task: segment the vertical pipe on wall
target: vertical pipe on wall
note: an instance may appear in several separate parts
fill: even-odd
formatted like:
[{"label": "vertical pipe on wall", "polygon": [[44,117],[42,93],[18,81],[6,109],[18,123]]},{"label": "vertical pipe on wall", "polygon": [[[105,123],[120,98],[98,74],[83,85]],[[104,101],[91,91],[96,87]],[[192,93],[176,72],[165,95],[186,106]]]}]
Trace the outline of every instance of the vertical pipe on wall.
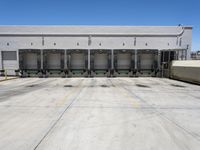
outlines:
[{"label": "vertical pipe on wall", "polygon": [[167,73],[167,77],[170,77],[170,73],[171,63],[172,58],[171,60],[171,51],[170,49],[168,56],[168,64],[167,68],[168,66],[167,70],[168,68]]},{"label": "vertical pipe on wall", "polygon": [[163,56],[162,61],[163,63],[165,60],[165,51],[162,51]]},{"label": "vertical pipe on wall", "polygon": [[131,51],[131,66],[130,67],[131,71],[133,71],[135,67],[135,60],[134,62],[135,58],[135,54],[134,51]]},{"label": "vertical pipe on wall", "polygon": [[165,56],[165,51],[162,51],[162,58],[163,56],[162,61],[162,76],[161,76],[163,79],[164,75],[164,68]]},{"label": "vertical pipe on wall", "polygon": [[67,50],[65,48],[64,53],[64,69],[67,69]]},{"label": "vertical pipe on wall", "polygon": [[187,49],[185,49],[185,60],[187,60]]},{"label": "vertical pipe on wall", "polygon": [[111,70],[115,69],[114,68],[114,50],[112,48],[111,53]]},{"label": "vertical pipe on wall", "polygon": [[178,49],[177,52],[177,60],[179,60],[180,56],[179,57],[180,54]]},{"label": "vertical pipe on wall", "polygon": [[43,71],[43,50],[41,48],[40,52],[41,60],[41,68]]},{"label": "vertical pipe on wall", "polygon": [[137,54],[137,50],[135,50],[135,66],[134,67],[136,71],[137,69],[138,62],[137,57],[138,59]]},{"label": "vertical pipe on wall", "polygon": [[158,50],[157,60],[158,68],[158,72],[160,69],[161,57],[161,52],[162,51]]},{"label": "vertical pipe on wall", "polygon": [[167,65],[168,69],[167,71],[169,73],[167,74],[169,78],[170,72],[170,67],[171,55],[171,51],[169,51],[168,54],[168,67]]},{"label": "vertical pipe on wall", "polygon": [[18,68],[16,69],[19,69],[19,50],[16,51],[17,61],[17,66]]},{"label": "vertical pipe on wall", "polygon": [[68,61],[67,62],[68,70],[71,69],[71,53],[72,52],[68,53],[67,54]]},{"label": "vertical pipe on wall", "polygon": [[174,57],[175,55],[174,60],[177,60],[177,50],[176,51],[175,49],[174,54],[175,52]]},{"label": "vertical pipe on wall", "polygon": [[88,49],[88,69],[90,72],[90,49]]}]

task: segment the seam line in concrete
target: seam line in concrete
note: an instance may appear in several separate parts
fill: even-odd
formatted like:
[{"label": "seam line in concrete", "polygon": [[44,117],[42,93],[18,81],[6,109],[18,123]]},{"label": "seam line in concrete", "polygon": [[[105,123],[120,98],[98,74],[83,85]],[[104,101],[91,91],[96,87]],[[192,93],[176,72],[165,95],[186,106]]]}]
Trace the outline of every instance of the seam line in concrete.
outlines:
[{"label": "seam line in concrete", "polygon": [[166,116],[163,115],[162,112],[159,111],[153,106],[140,97],[136,95],[136,94],[131,91],[129,90],[131,89],[127,89],[125,86],[121,85],[121,89],[122,88],[128,92],[135,97],[139,99],[139,100],[147,105],[153,109],[151,110],[153,110],[161,117],[167,120],[177,127],[182,130],[186,133],[193,137],[195,140],[200,141],[199,137],[196,137],[194,134],[183,127],[179,125],[179,124],[174,121],[170,119]]},{"label": "seam line in concrete", "polygon": [[38,143],[34,148],[33,150],[36,150],[42,142],[48,135],[51,131],[57,124],[61,119],[65,113],[72,105],[77,99],[79,95],[80,95],[82,90],[84,89],[82,87],[78,93],[78,95],[76,95],[76,96],[64,110],[58,118],[49,129]]}]

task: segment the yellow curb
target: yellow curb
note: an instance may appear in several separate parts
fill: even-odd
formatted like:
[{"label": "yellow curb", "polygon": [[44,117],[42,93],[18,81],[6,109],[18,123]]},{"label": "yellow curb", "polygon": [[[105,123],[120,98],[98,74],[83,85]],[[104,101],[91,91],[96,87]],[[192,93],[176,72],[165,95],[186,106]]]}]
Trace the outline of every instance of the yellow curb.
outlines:
[{"label": "yellow curb", "polygon": [[0,80],[0,82],[11,80],[16,79],[18,79],[18,77],[14,77],[12,78],[4,79]]}]

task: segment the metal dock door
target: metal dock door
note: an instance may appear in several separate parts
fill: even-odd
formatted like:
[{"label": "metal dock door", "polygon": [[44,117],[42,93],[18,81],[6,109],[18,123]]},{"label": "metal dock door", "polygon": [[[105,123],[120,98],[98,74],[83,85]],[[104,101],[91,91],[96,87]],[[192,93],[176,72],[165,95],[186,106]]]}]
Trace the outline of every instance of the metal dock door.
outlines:
[{"label": "metal dock door", "polygon": [[3,67],[2,69],[6,71],[8,75],[15,75],[15,70],[18,69],[17,53],[17,51],[2,51],[2,67]]}]

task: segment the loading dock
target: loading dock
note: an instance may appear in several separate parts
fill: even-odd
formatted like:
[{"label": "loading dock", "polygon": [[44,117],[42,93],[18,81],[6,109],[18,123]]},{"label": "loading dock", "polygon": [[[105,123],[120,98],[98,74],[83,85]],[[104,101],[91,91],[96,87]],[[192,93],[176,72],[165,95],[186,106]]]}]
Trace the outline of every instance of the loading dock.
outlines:
[{"label": "loading dock", "polygon": [[137,75],[140,76],[156,76],[157,72],[159,68],[157,67],[159,66],[158,61],[159,57],[158,59],[158,50],[139,50],[138,53],[138,58],[137,69],[138,67]]},{"label": "loading dock", "polygon": [[114,53],[114,76],[126,76],[130,77],[133,76],[134,72],[135,68],[134,70],[135,61],[134,63],[135,51],[133,50],[115,50]]},{"label": "loading dock", "polygon": [[38,76],[42,76],[41,59],[41,51],[39,50],[19,50],[19,71],[22,77]]},{"label": "loading dock", "polygon": [[91,50],[90,53],[90,63],[91,75],[92,77],[97,76],[102,77],[106,76],[104,77],[109,77],[111,74],[111,50]]},{"label": "loading dock", "polygon": [[88,50],[67,50],[67,63],[68,73],[68,77],[87,77],[88,73]]},{"label": "loading dock", "polygon": [[53,76],[60,76],[65,77],[66,73],[66,70],[64,70],[64,50],[44,50],[43,54],[44,58],[43,57],[44,61],[44,72],[46,77]]},{"label": "loading dock", "polygon": [[[0,28],[0,34],[2,42],[0,45],[0,69],[2,76],[6,71],[8,75],[15,75],[15,70],[20,70],[21,76],[42,76],[40,77],[57,76],[69,77],[76,76],[84,77],[97,76],[122,76],[126,77],[137,76],[158,76],[161,74],[161,70],[168,69],[166,67],[172,59],[162,61],[161,55],[166,55],[162,58],[166,59],[169,55],[178,60],[189,59],[189,55],[191,48],[192,27],[188,26],[153,26],[149,27],[133,26],[64,26],[25,26],[4,26]],[[169,72],[166,71],[166,76],[169,77]],[[168,51],[167,53],[162,51]]]}]

